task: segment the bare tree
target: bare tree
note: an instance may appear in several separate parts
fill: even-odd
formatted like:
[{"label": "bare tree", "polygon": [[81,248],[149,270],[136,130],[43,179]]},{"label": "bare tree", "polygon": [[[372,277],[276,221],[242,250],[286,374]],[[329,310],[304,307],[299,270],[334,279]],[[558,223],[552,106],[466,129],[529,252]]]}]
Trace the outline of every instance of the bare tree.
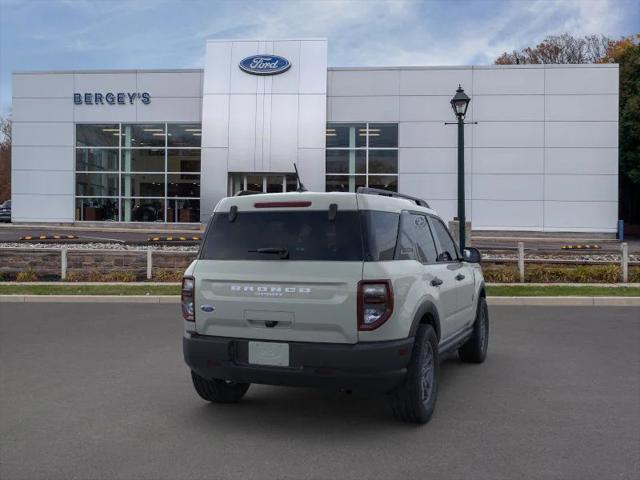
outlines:
[{"label": "bare tree", "polygon": [[495,64],[507,65],[512,64],[580,64],[599,63],[606,55],[610,39],[602,35],[591,35],[579,38],[566,33],[558,36],[549,36],[536,46],[504,53],[495,60]]}]

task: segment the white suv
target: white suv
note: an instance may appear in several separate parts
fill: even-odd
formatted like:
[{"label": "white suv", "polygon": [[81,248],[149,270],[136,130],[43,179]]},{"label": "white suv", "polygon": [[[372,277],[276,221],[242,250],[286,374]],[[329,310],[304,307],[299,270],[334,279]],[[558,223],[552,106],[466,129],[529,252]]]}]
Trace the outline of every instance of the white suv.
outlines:
[{"label": "white suv", "polygon": [[422,200],[385,191],[360,188],[357,193],[321,193],[301,192],[247,195],[225,198],[217,204],[197,258],[186,270],[182,286],[182,307],[185,329],[182,347],[197,393],[207,401],[228,403],[240,401],[251,383],[281,385],[332,387],[345,390],[368,388],[388,393],[395,416],[401,420],[425,424],[434,412],[439,378],[439,358],[456,348],[462,361],[481,363],[486,357],[489,323],[479,251],[469,248],[461,256],[443,221]]}]

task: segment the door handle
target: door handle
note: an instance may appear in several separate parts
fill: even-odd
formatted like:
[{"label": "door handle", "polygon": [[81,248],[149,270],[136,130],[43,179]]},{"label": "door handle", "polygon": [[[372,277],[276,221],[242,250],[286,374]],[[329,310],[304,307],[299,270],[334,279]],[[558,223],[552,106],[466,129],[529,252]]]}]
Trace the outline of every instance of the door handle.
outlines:
[{"label": "door handle", "polygon": [[460,281],[464,279],[466,277],[462,274],[457,274],[459,275],[456,275],[455,279],[458,281]]},{"label": "door handle", "polygon": [[433,286],[436,287],[440,286],[443,282],[442,280],[437,277],[436,277],[429,283]]}]

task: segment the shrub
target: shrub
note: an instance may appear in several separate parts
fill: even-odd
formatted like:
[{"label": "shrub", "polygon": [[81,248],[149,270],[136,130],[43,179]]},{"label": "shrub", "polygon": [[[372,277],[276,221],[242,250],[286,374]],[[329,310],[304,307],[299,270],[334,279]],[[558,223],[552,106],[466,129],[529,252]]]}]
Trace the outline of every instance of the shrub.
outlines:
[{"label": "shrub", "polygon": [[550,265],[530,264],[525,266],[525,281],[533,283],[551,283],[555,282],[578,283],[616,283],[620,281],[621,274],[619,265]]},{"label": "shrub", "polygon": [[182,279],[184,273],[183,270],[169,269],[156,269],[153,274],[153,280],[160,282],[180,282]]},{"label": "shrub", "polygon": [[486,264],[482,263],[483,274],[486,282],[499,283],[512,283],[519,282],[519,273],[517,267],[507,264],[494,264],[488,263]]},{"label": "shrub", "polygon": [[630,266],[629,269],[629,282],[636,283],[640,283],[640,266]]},{"label": "shrub", "polygon": [[36,272],[30,269],[23,271],[17,273],[16,277],[16,281],[21,282],[31,282],[36,281],[38,280],[38,276]]},{"label": "shrub", "polygon": [[121,282],[135,282],[137,279],[137,275],[134,271],[128,270],[117,270],[119,271],[114,271],[103,274],[104,281]]}]

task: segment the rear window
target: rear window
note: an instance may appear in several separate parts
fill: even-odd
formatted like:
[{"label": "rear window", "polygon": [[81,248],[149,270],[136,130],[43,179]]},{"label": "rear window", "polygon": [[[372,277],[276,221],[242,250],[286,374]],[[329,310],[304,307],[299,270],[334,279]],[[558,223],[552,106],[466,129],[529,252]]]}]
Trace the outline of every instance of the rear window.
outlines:
[{"label": "rear window", "polygon": [[329,211],[249,212],[239,212],[232,222],[227,212],[214,214],[201,248],[200,258],[204,260],[282,260],[281,251],[286,251],[288,260],[353,261],[362,261],[364,257],[360,226],[360,217],[357,211],[338,211],[334,220],[329,220]]}]

